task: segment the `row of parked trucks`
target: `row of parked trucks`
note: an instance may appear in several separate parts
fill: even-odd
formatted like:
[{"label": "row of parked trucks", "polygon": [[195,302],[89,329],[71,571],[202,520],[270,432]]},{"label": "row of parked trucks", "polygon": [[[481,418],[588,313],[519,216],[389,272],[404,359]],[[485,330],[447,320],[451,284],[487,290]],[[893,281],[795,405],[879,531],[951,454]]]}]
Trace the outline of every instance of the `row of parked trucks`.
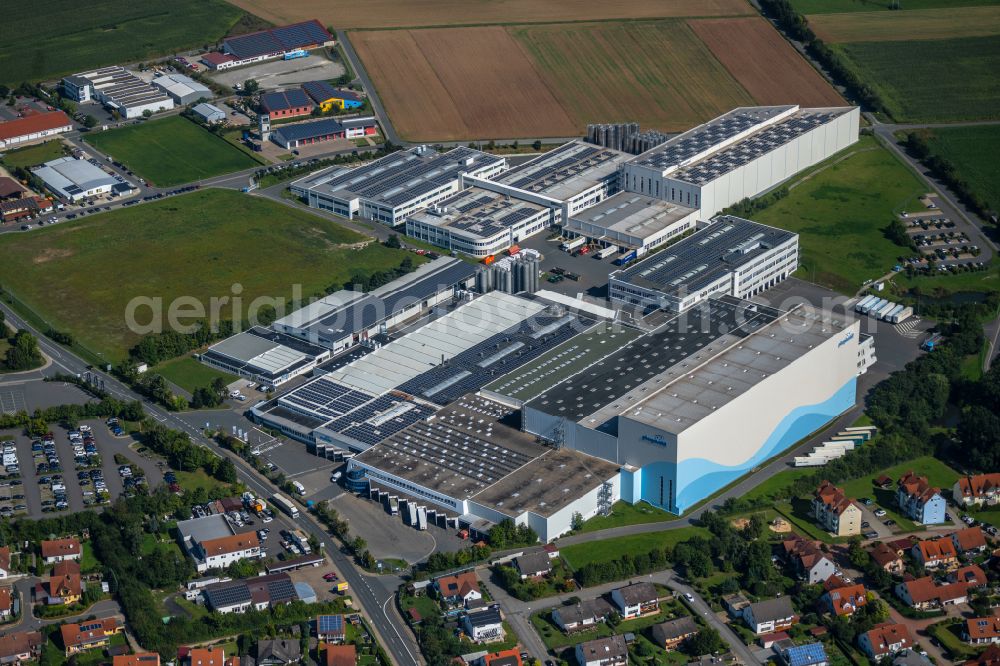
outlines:
[{"label": "row of parked trucks", "polygon": [[898,304],[874,295],[870,295],[861,299],[855,306],[855,311],[862,314],[893,324],[898,324],[908,319],[913,315],[913,311],[912,307]]},{"label": "row of parked trucks", "polygon": [[848,452],[860,446],[865,442],[870,440],[877,433],[877,428],[873,426],[856,426],[843,429],[803,456],[794,456],[794,467],[803,467],[824,466],[832,460],[842,457]]}]

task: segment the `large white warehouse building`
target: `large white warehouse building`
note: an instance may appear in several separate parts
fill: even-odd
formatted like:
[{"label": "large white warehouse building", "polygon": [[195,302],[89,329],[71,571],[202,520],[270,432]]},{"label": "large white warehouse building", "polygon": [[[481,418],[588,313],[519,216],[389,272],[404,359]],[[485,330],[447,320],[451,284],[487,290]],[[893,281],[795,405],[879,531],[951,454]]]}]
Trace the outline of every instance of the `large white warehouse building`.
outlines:
[{"label": "large white warehouse building", "polygon": [[706,219],[738,201],[762,194],[802,170],[823,160],[857,141],[860,115],[859,107],[801,109],[795,105],[738,108],[669,140],[629,161],[623,168],[623,189],[699,209]]}]

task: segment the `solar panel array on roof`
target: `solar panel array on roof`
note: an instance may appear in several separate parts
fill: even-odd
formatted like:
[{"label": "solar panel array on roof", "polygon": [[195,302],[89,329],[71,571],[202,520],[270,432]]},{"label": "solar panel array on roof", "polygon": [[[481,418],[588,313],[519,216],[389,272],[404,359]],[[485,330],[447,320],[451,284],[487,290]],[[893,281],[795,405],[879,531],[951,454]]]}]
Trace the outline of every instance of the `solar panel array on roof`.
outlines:
[{"label": "solar panel array on roof", "polygon": [[754,128],[793,108],[793,106],[738,108],[678,136],[632,160],[633,164],[660,169],[666,169],[682,163],[718,145]]},{"label": "solar panel array on roof", "polygon": [[310,107],[313,105],[304,91],[298,89],[283,91],[277,91],[266,93],[261,96],[260,103],[264,110],[270,112],[276,112],[295,108]]},{"label": "solar panel array on roof", "polygon": [[373,445],[416,422],[429,417],[436,410],[414,402],[406,397],[389,393],[366,404],[325,426],[329,430],[340,433],[368,445]]},{"label": "solar panel array on roof", "polygon": [[315,20],[265,30],[249,34],[226,39],[224,43],[225,50],[239,59],[245,59],[281,53],[297,49],[321,45],[334,39],[319,22]]},{"label": "solar panel array on roof", "polygon": [[623,161],[623,153],[614,150],[577,141],[566,144],[535,159],[509,170],[493,180],[500,183],[531,192],[544,193],[570,179],[579,177],[590,171],[612,162]]},{"label": "solar panel array on roof", "polygon": [[788,143],[800,136],[831,121],[842,114],[841,110],[821,112],[801,112],[775,125],[769,126],[737,143],[687,167],[682,168],[670,175],[674,179],[698,185],[702,185],[747,164]]},{"label": "solar panel array on roof", "polygon": [[331,419],[340,417],[374,398],[375,397],[366,393],[323,379],[305,384],[278,398],[280,403],[299,411],[303,411],[321,418],[325,417]]},{"label": "solar panel array on roof", "polygon": [[736,266],[744,265],[760,254],[789,241],[795,237],[794,233],[731,216],[719,216],[711,225],[663,250],[614,275],[614,279],[672,294],[682,290],[687,293],[694,293],[728,273]]},{"label": "solar panel array on roof", "polygon": [[781,312],[757,305],[752,313],[745,308],[746,301],[726,297],[707,301],[706,307],[692,309],[673,318],[654,331],[638,338],[558,384],[529,402],[529,406],[543,412],[576,420],[580,420],[610,404],[618,414],[628,408],[628,404],[614,405],[615,401],[630,391],[696,354],[714,341],[726,334],[744,336],[777,318]]},{"label": "solar panel array on roof", "polygon": [[209,605],[213,608],[222,608],[251,603],[252,599],[249,589],[245,584],[240,583],[236,584],[228,583],[224,583],[217,587],[208,587],[203,592]]},{"label": "solar panel array on roof", "polygon": [[317,631],[320,633],[343,633],[344,629],[344,620],[342,615],[321,615],[317,617]]},{"label": "solar panel array on roof", "polygon": [[466,394],[477,391],[488,383],[522,366],[594,324],[594,320],[573,315],[557,316],[538,316],[513,328],[493,336],[456,356],[446,364],[437,366],[401,385],[399,390],[425,398],[440,405],[446,405]]},{"label": "solar panel array on roof", "polygon": [[506,231],[511,228],[544,212],[548,213],[549,208],[533,203],[514,199],[506,195],[487,191],[477,187],[471,187],[441,202],[438,206],[424,211],[413,216],[414,222],[442,228],[463,231],[481,238],[491,238]]}]

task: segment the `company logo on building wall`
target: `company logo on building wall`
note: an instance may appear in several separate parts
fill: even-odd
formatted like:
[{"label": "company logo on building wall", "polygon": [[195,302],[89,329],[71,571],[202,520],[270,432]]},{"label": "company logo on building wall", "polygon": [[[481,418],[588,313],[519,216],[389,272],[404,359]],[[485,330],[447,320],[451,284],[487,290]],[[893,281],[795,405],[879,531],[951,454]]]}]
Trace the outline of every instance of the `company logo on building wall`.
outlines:
[{"label": "company logo on building wall", "polygon": [[332,443],[333,440],[329,437],[324,435],[319,434],[318,433],[317,438],[323,442]]},{"label": "company logo on building wall", "polygon": [[843,346],[850,342],[850,341],[854,339],[855,335],[853,332],[849,332],[838,344],[838,348]]},{"label": "company logo on building wall", "polygon": [[660,435],[644,435],[640,438],[643,440],[660,446],[667,446],[668,443],[664,437]]}]

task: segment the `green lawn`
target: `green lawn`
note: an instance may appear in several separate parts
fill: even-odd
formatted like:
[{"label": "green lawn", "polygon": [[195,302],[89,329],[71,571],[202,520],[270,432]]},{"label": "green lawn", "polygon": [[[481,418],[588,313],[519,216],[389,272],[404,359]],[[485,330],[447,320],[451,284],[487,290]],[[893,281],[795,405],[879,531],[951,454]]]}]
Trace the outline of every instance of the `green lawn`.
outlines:
[{"label": "green lawn", "polygon": [[203,489],[210,492],[216,488],[223,488],[228,485],[206,474],[203,470],[200,469],[193,472],[180,471],[176,471],[177,482],[181,489],[187,492],[192,492],[198,489]]},{"label": "green lawn", "polygon": [[47,0],[41,3],[5,3],[3,18],[3,37],[0,41],[0,83],[13,87],[24,81],[38,82],[106,65],[123,64],[213,44],[233,27],[245,12],[221,0],[146,0],[126,3],[109,0],[93,0],[82,5],[78,0]]},{"label": "green lawn", "polygon": [[220,377],[228,384],[234,381],[239,377],[212,368],[196,360],[190,356],[182,356],[159,364],[150,369],[150,372],[156,373],[191,393],[196,389],[202,387],[209,387],[215,378]]},{"label": "green lawn", "polygon": [[1000,81],[995,74],[1000,68],[1000,39],[994,36],[939,40],[858,42],[833,45],[849,67],[879,94],[891,116],[898,122],[937,122],[994,119],[1000,117]]},{"label": "green lawn", "polygon": [[974,126],[968,127],[939,128],[927,133],[927,139],[933,152],[951,162],[955,167],[961,179],[967,182],[972,190],[993,209],[1000,207],[1000,163],[991,157],[1000,154],[1000,126]]},{"label": "green lawn", "polygon": [[677,516],[645,502],[639,502],[634,505],[620,500],[613,505],[611,516],[596,516],[586,521],[579,532],[591,532],[616,527],[628,525],[675,520]]},{"label": "green lawn", "polygon": [[401,607],[405,611],[411,608],[415,608],[422,618],[426,618],[441,614],[441,609],[435,600],[426,595],[412,596],[403,595],[400,600]]},{"label": "green lawn", "polygon": [[780,502],[775,504],[775,508],[793,525],[796,531],[811,539],[833,543],[847,540],[839,537],[834,537],[817,525],[811,514],[811,501],[806,498],[797,497],[788,502]]},{"label": "green lawn", "polygon": [[63,143],[59,140],[52,140],[44,143],[3,153],[2,163],[12,169],[17,167],[28,168],[56,159],[63,156]]},{"label": "green lawn", "polygon": [[639,534],[616,538],[569,545],[560,549],[561,555],[576,570],[589,563],[611,561],[626,553],[645,553],[656,547],[671,546],[695,536],[709,537],[709,532],[703,527],[684,527],[679,529]]},{"label": "green lawn", "polygon": [[928,294],[934,297],[946,297],[950,294],[961,292],[979,292],[1000,291],[1000,262],[993,260],[987,271],[952,273],[929,276],[922,276],[916,275],[911,278],[902,273],[898,274],[894,279],[897,286],[908,289],[918,286],[923,294]]},{"label": "green lawn", "polygon": [[963,627],[963,623],[950,620],[932,625],[927,628],[927,633],[937,639],[947,652],[949,657],[956,663],[975,657],[979,650],[963,641],[960,636]]},{"label": "green lawn", "polygon": [[102,132],[86,134],[85,140],[103,152],[123,163],[150,183],[159,186],[168,186],[191,182],[231,172],[248,169],[260,165],[254,159],[227,141],[185,118],[177,115]]},{"label": "green lawn", "polygon": [[[883,9],[888,10],[894,0],[791,0],[791,4],[799,13],[806,14],[836,13],[849,12],[871,12]],[[901,0],[896,4],[903,10],[931,9],[936,8],[949,8],[963,6],[978,6],[999,4],[1000,0]]]},{"label": "green lawn", "polygon": [[[404,256],[421,263],[421,257],[372,242],[362,249],[351,246],[365,237],[306,211],[234,191],[208,189],[39,229],[29,234],[3,234],[0,238],[0,284],[55,328],[72,333],[91,355],[101,354],[111,361],[122,359],[143,331],[130,330],[125,323],[126,308],[133,299],[148,299],[135,311],[136,322],[149,327],[154,310],[162,315],[163,328],[169,327],[169,307],[181,296],[199,304],[207,315],[212,310],[211,298],[231,298],[235,290],[241,295],[239,318],[246,318],[253,299],[269,297],[280,307],[298,292],[303,300],[348,280],[355,271],[370,272],[398,267]],[[219,319],[233,319],[233,303],[223,301]],[[184,318],[180,323],[192,323],[202,317]]]},{"label": "green lawn", "polygon": [[92,544],[88,539],[81,544],[81,555],[80,566],[81,572],[86,573],[96,570],[101,565],[94,553]]},{"label": "green lawn", "polygon": [[744,495],[742,499],[753,500],[763,497],[782,497],[784,492],[790,485],[798,479],[815,473],[815,468],[793,468],[782,471],[768,479]]},{"label": "green lawn", "polygon": [[925,192],[926,188],[908,168],[872,137],[862,137],[858,143],[823,164],[808,171],[794,184],[788,196],[755,215],[755,221],[799,233],[801,254],[798,276],[849,295],[855,294],[865,280],[879,277],[892,269],[900,255],[908,251],[885,238],[882,231],[895,216]]}]

